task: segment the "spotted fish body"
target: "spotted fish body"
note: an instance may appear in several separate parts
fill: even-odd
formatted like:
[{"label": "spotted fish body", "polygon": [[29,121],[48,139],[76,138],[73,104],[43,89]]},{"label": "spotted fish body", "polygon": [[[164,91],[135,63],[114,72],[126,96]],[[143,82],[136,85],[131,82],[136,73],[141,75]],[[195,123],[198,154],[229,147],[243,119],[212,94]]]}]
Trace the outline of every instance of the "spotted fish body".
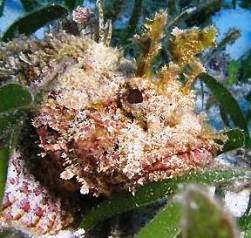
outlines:
[{"label": "spotted fish body", "polygon": [[[141,56],[136,64],[124,58],[121,51],[108,46],[106,41],[96,41],[89,36],[79,35],[72,35],[61,30],[48,35],[42,40],[24,39],[20,38],[3,45],[1,49],[2,68],[6,69],[4,77],[8,79],[14,77],[21,84],[28,85],[33,92],[43,91],[43,99],[32,119],[32,125],[36,135],[39,148],[38,159],[50,170],[58,172],[48,177],[62,190],[78,191],[82,194],[90,194],[96,196],[109,196],[115,191],[127,190],[133,191],[139,186],[151,181],[157,181],[182,174],[188,171],[204,168],[212,162],[214,154],[219,148],[214,139],[213,134],[204,123],[204,116],[195,114],[195,95],[191,89],[192,82],[198,74],[205,70],[196,56],[205,48],[213,45],[214,30],[210,27],[202,30],[195,28],[184,31],[175,28],[171,34],[171,43],[172,61],[156,75],[150,73],[151,63],[159,48],[158,42],[161,38],[166,20],[166,12],[161,12],[155,16],[154,21],[145,25],[147,33],[134,39],[138,42],[152,42]],[[10,172],[4,205],[0,221],[9,222],[17,228],[21,227],[39,233],[49,232],[50,228],[55,232],[69,224],[71,220],[60,207],[60,200],[50,200],[48,207],[43,207],[43,213],[50,214],[50,207],[56,205],[57,217],[53,217],[53,225],[46,224],[45,231],[37,221],[36,206],[29,203],[34,194],[30,189],[25,200],[15,199],[16,195],[13,189],[24,185],[11,184],[12,178]],[[178,79],[187,64],[190,68],[189,73],[184,74],[187,80],[185,87]],[[24,218],[31,219],[30,223],[26,223],[21,219],[14,219],[20,213],[24,214]],[[81,8],[74,16],[81,23]],[[9,215],[8,211],[12,211],[18,205],[17,214]],[[35,186],[39,183],[32,178],[30,184]],[[10,166],[16,160],[21,157],[16,156],[10,162]],[[82,14],[86,18],[87,11]],[[12,191],[8,190],[12,185]]]},{"label": "spotted fish body", "polygon": [[73,218],[71,213],[63,209],[60,198],[53,196],[48,192],[46,187],[42,186],[40,182],[36,180],[34,176],[25,168],[25,163],[21,156],[20,152],[14,151],[9,161],[8,176],[5,194],[2,204],[2,209],[0,219],[0,224],[5,227],[13,227],[24,232],[25,233],[40,237],[45,234],[53,234],[63,229],[73,222]]}]

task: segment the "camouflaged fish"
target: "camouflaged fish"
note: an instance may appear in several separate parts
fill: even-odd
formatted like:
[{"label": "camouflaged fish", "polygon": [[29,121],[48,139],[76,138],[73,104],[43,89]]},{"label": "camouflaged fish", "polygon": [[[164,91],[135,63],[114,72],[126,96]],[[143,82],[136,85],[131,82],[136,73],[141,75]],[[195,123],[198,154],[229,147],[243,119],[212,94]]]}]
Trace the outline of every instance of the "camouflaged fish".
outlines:
[{"label": "camouflaged fish", "polygon": [[[63,190],[78,191],[82,194],[90,194],[94,196],[109,196],[115,191],[127,190],[134,191],[137,187],[152,181],[158,181],[208,166],[213,160],[215,153],[221,147],[214,141],[215,136],[206,124],[204,116],[195,114],[195,95],[191,88],[196,77],[206,70],[196,56],[206,48],[214,46],[215,30],[212,26],[203,29],[195,28],[184,30],[174,28],[171,33],[169,42],[170,62],[154,75],[151,70],[154,57],[158,54],[167,19],[166,11],[161,11],[155,15],[154,19],[147,21],[142,34],[134,36],[134,41],[141,50],[141,54],[136,62],[125,59],[121,50],[109,46],[111,27],[110,22],[104,23],[101,17],[96,28],[88,25],[87,21],[91,16],[90,11],[83,8],[79,8],[73,12],[72,24],[64,24],[66,29],[48,33],[43,40],[22,37],[1,44],[1,80],[15,80],[24,85],[28,85],[32,93],[43,92],[43,98],[32,119],[32,125],[37,138],[39,153],[36,159],[47,165],[47,171],[58,171],[47,177]],[[25,181],[12,183],[13,174],[9,172],[6,194],[0,222],[37,235],[56,232],[72,222],[72,217],[61,209],[59,200],[49,200],[47,205],[40,207],[41,196],[49,196],[43,188],[39,198],[34,195],[41,185],[32,176],[27,187]],[[10,159],[10,165],[23,158],[20,154]],[[78,25],[79,33],[70,34],[73,24]],[[181,75],[187,80],[184,84],[179,79]],[[14,179],[21,177],[15,172]],[[47,220],[43,217],[49,215],[51,219]],[[17,186],[20,192],[16,192]],[[27,223],[25,219],[31,219]]]}]

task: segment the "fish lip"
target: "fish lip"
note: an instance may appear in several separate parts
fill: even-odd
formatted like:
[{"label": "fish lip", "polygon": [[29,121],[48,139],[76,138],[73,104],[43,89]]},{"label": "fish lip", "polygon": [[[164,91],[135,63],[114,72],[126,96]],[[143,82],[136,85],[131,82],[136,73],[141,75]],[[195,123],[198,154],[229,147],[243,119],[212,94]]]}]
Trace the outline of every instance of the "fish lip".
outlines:
[{"label": "fish lip", "polygon": [[[170,171],[170,175],[171,175],[176,172],[174,171],[177,170],[184,171],[202,168],[210,164],[213,160],[215,152],[212,148],[208,147],[204,146],[206,147],[201,147],[190,150],[188,150],[173,154],[165,156],[161,159],[157,160],[153,163],[151,164],[143,165],[142,176],[143,177],[155,172],[166,172]],[[171,164],[171,158],[174,158],[172,157],[177,157],[180,161],[185,163],[179,167],[178,164]]]}]

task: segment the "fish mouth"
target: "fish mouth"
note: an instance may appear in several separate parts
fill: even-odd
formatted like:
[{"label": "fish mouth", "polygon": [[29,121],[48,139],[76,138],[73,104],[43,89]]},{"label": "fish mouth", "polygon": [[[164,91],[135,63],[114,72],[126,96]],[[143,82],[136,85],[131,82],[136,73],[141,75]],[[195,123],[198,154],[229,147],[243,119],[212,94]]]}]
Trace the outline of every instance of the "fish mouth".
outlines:
[{"label": "fish mouth", "polygon": [[214,157],[214,153],[212,149],[212,148],[201,147],[195,149],[184,151],[174,154],[165,156],[161,159],[157,160],[153,163],[151,164],[147,164],[143,165],[143,177],[147,176],[151,174],[159,172],[163,172],[166,174],[170,174],[169,176],[179,175],[180,174],[184,172],[206,167],[212,163]]}]

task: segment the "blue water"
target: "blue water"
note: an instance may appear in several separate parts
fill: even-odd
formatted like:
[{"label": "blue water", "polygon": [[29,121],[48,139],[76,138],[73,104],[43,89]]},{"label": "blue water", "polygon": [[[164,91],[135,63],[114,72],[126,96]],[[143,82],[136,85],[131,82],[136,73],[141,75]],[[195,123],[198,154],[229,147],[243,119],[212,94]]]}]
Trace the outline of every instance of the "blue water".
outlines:
[{"label": "blue water", "polygon": [[240,8],[236,8],[238,9],[224,9],[217,13],[212,17],[213,25],[215,25],[218,30],[219,34],[219,40],[230,28],[235,28],[239,29],[241,33],[241,37],[238,39],[236,41],[233,45],[228,45],[226,50],[230,55],[233,59],[237,59],[243,55],[247,50],[251,49],[251,11],[249,10],[244,9]]},{"label": "blue water", "polygon": [[3,15],[0,19],[0,29],[1,33],[4,32],[11,23],[23,13],[23,9],[19,1],[15,0],[6,0],[5,3],[3,14]]}]

